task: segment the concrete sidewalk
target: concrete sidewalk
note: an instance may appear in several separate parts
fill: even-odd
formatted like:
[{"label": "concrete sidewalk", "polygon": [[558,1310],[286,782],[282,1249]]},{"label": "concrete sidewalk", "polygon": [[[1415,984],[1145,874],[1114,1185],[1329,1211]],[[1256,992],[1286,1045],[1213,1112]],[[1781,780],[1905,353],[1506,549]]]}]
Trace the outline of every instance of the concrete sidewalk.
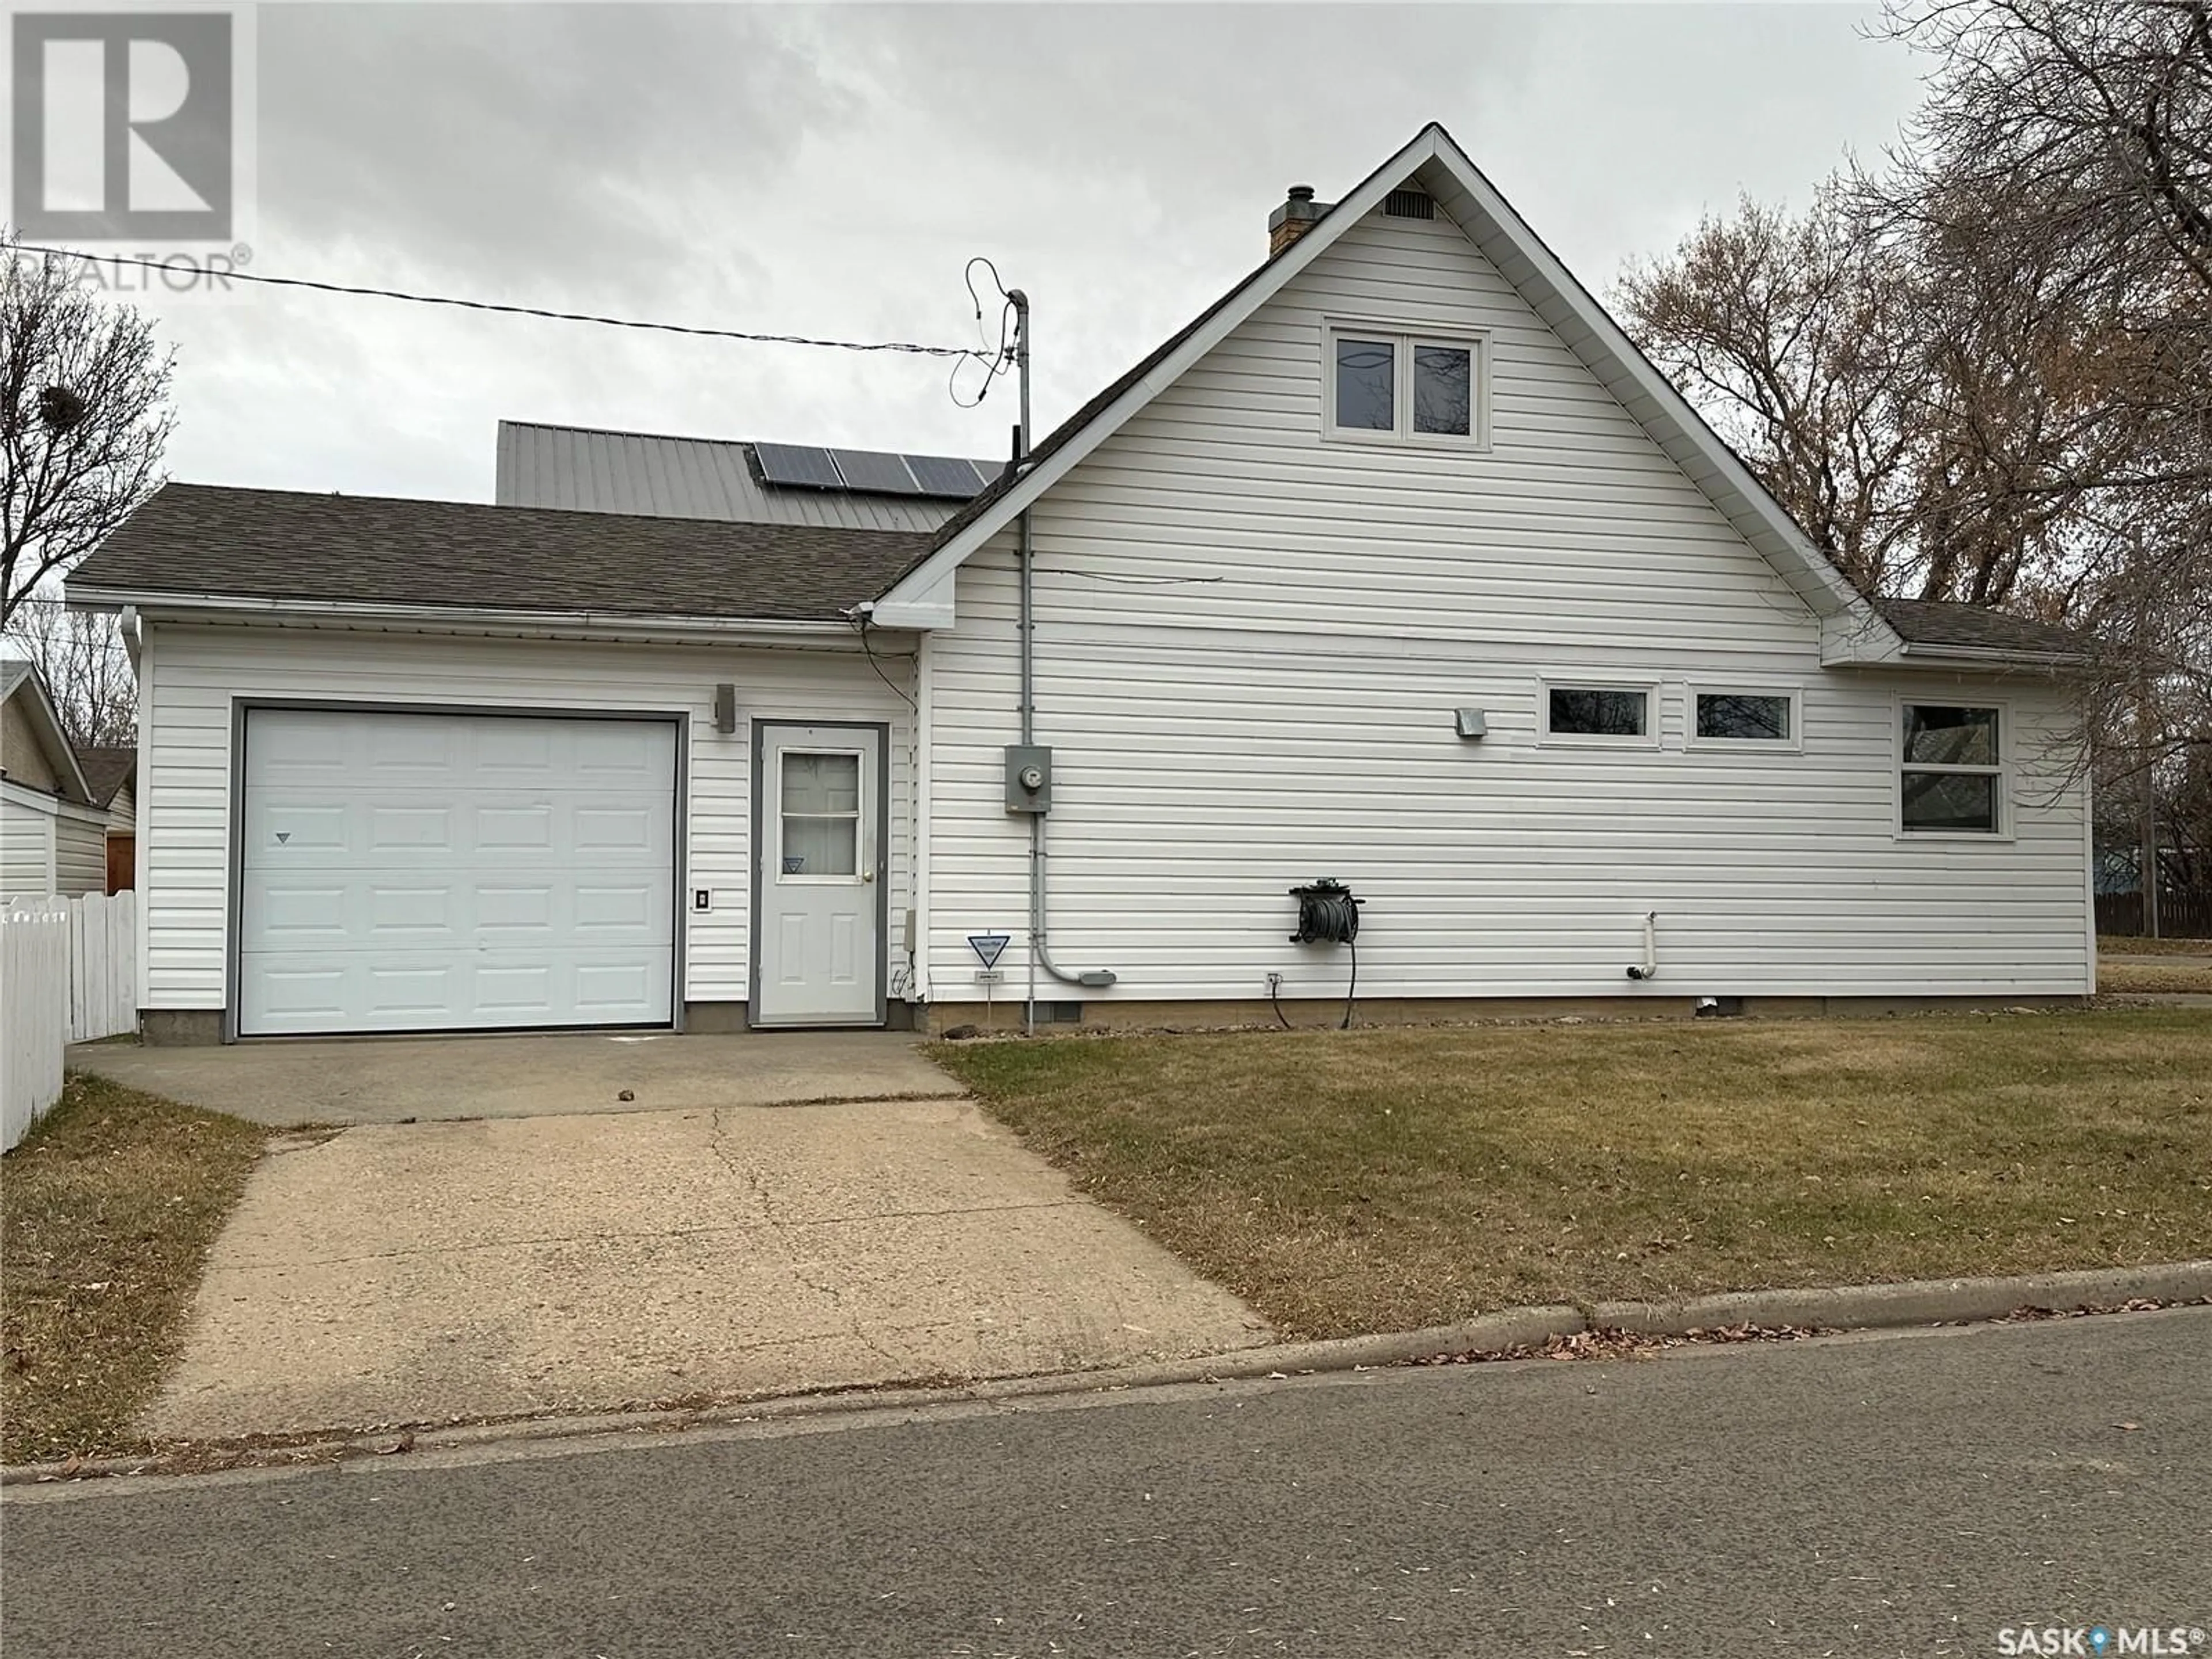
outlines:
[{"label": "concrete sidewalk", "polygon": [[363,1124],[767,1105],[811,1101],[959,1097],[964,1090],[919,1052],[921,1039],[905,1033],[840,1031],[728,1035],[575,1034],[263,1042],[199,1048],[100,1043],[71,1048],[67,1065],[172,1100],[280,1127],[305,1124]]},{"label": "concrete sidewalk", "polygon": [[964,1099],[666,1112],[362,1127],[282,1141],[255,1172],[240,1210],[212,1251],[182,1360],[140,1426],[155,1436],[215,1437],[620,1407],[691,1397],[1097,1368],[1253,1346],[1271,1334],[1236,1297],[1197,1276],[1127,1223],[1079,1197],[1061,1177]]}]

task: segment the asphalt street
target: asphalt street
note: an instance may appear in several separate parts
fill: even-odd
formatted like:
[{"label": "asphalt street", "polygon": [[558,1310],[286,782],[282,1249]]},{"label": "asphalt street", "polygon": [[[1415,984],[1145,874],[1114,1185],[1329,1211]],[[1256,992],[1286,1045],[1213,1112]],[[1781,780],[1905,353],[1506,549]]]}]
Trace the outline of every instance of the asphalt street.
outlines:
[{"label": "asphalt street", "polygon": [[594,1449],[520,1445],[490,1455],[416,1454],[311,1472],[12,1489],[0,1515],[0,1633],[8,1656],[370,1656],[1187,1655],[1990,1654],[2026,1650],[2014,1633],[2146,1627],[2185,1633],[2212,1623],[2212,1309],[2050,1322],[1679,1352],[1650,1361],[1539,1362],[1414,1370],[757,1425]]}]

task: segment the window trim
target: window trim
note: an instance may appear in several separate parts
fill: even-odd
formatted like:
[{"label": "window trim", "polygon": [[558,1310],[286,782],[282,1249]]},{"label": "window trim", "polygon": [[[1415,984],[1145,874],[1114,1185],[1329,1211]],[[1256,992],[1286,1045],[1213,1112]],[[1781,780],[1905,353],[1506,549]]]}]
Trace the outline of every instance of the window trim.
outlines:
[{"label": "window trim", "polygon": [[[1577,674],[1540,677],[1538,686],[1537,730],[1540,746],[1642,750],[1659,749],[1663,712],[1660,703],[1661,680],[1652,678]],[[1592,690],[1640,693],[1645,698],[1645,731],[1638,735],[1555,732],[1551,724],[1551,696],[1554,690]]]},{"label": "window trim", "polygon": [[[1686,749],[1735,753],[1796,754],[1803,751],[1803,697],[1802,686],[1771,684],[1731,681],[1702,682],[1685,682],[1684,738]],[[1700,696],[1727,696],[1784,699],[1790,705],[1790,736],[1781,739],[1704,737],[1698,732],[1697,704]]]},{"label": "window trim", "polygon": [[[1325,320],[1322,332],[1322,399],[1320,416],[1323,441],[1399,448],[1433,448],[1465,452],[1486,452],[1491,447],[1491,331],[1486,329],[1466,329],[1334,318]],[[1390,430],[1340,427],[1336,423],[1338,343],[1346,338],[1391,343],[1395,354],[1394,413],[1397,424]],[[1414,350],[1425,345],[1469,351],[1472,406],[1468,434],[1417,433],[1413,428]]]},{"label": "window trim", "polygon": [[[1985,844],[2014,840],[2015,819],[2011,704],[2003,698],[1931,692],[1922,694],[1897,694],[1892,701],[1893,836],[1899,841]],[[1993,711],[1998,718],[1997,758],[1994,764],[1908,763],[1905,757],[1905,714],[1911,707],[1949,707]],[[1993,776],[1996,823],[1988,830],[1908,828],[1905,822],[1905,775],[1912,772]]]}]

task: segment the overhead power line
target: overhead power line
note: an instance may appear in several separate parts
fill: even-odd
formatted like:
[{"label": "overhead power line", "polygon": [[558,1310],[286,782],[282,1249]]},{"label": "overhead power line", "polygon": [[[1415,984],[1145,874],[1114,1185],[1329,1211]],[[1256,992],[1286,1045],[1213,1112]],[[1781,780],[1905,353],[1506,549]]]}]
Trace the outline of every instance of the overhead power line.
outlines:
[{"label": "overhead power line", "polygon": [[[552,320],[694,337],[873,353],[891,353],[945,358],[982,358],[986,355],[974,348],[944,346],[903,341],[862,342],[735,330],[556,310],[512,304],[233,270],[215,274],[222,279]],[[161,261],[17,243],[18,252],[115,265],[174,271],[177,267]]]}]

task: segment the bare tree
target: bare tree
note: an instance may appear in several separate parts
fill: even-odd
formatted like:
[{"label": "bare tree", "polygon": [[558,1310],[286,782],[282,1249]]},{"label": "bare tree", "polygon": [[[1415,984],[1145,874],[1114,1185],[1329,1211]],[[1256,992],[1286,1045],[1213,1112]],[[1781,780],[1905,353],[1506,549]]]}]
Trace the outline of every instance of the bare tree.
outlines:
[{"label": "bare tree", "polygon": [[[1975,330],[1972,373],[1930,383],[1957,393],[1933,414],[1973,435],[1984,468],[1960,496],[1986,539],[2042,558],[2026,586],[2040,607],[2082,623],[2099,641],[2085,698],[2107,794],[2142,797],[2150,839],[2164,799],[2193,798],[2212,738],[2212,0],[1891,0],[1885,31],[1929,57],[1929,94],[1890,167],[1867,191],[1868,210],[1913,243],[1934,295],[1978,296],[1991,314]],[[2029,410],[2041,447],[2029,466],[1998,434]]]},{"label": "bare tree", "polygon": [[1617,287],[1614,301],[1632,336],[1691,398],[1808,535],[1847,574],[1869,590],[1893,591],[1909,584],[1917,526],[1911,495],[1920,387],[1912,274],[1857,210],[1845,180],[1830,180],[1802,218],[1743,198],[1729,217],[1706,216],[1670,257],[1631,265]]},{"label": "bare tree", "polygon": [[149,321],[128,307],[100,301],[78,283],[64,260],[22,252],[12,234],[0,240],[0,623],[12,621],[19,606],[93,549],[161,484],[160,461],[173,421],[167,404],[173,358],[157,345]]},{"label": "bare tree", "polygon": [[35,594],[22,600],[8,621],[5,637],[8,649],[35,664],[51,691],[64,734],[74,746],[129,745],[136,742],[137,683],[114,615],[70,610],[58,598]]}]

